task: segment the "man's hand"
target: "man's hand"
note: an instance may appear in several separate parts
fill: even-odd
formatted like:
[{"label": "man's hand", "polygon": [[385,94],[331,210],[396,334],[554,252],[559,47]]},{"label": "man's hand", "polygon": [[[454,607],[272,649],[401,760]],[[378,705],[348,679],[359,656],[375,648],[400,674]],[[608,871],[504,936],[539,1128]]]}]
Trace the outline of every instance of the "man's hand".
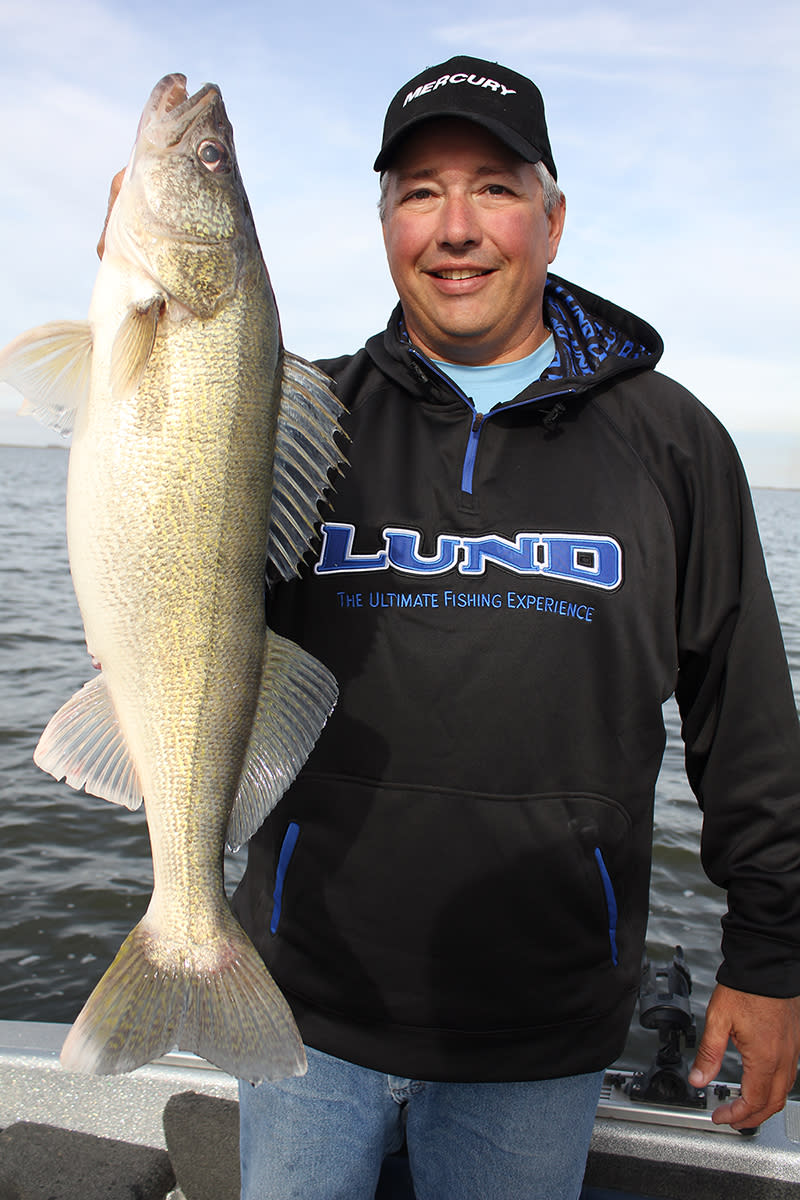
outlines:
[{"label": "man's hand", "polygon": [[730,1038],[741,1055],[742,1065],[741,1096],[730,1103],[719,1106],[713,1114],[714,1124],[728,1123],[737,1129],[756,1126],[783,1108],[796,1077],[800,1052],[800,998],[781,999],[742,992],[717,984],[707,1007],[704,1032],[689,1078],[693,1087],[705,1087],[717,1076]]},{"label": "man's hand", "polygon": [[102,232],[97,247],[98,257],[102,259],[104,253],[106,232],[110,215],[120,190],[125,170],[123,167],[113,178],[111,184],[106,216]]}]

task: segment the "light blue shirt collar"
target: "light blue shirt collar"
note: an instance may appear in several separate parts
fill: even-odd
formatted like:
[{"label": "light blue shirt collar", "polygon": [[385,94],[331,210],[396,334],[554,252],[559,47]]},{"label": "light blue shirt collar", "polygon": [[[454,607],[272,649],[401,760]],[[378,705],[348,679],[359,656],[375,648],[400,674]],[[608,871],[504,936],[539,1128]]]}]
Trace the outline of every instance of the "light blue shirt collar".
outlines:
[{"label": "light blue shirt collar", "polygon": [[521,359],[506,363],[473,366],[436,361],[438,367],[472,400],[477,411],[486,412],[498,404],[508,401],[541,376],[553,360],[555,353],[555,343],[552,334],[531,354]]}]

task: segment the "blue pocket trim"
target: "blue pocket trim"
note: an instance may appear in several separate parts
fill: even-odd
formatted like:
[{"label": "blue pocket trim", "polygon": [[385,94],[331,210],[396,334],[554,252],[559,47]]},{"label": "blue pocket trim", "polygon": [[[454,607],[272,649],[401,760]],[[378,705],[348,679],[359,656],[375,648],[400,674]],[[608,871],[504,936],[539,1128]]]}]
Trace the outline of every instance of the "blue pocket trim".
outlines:
[{"label": "blue pocket trim", "polygon": [[594,855],[599,871],[605,895],[608,916],[609,930],[609,938],[612,962],[616,967],[618,963],[618,951],[616,938],[618,917],[617,903],[612,882],[599,847],[594,849]]},{"label": "blue pocket trim", "polygon": [[284,885],[287,871],[290,863],[299,837],[300,827],[296,822],[291,822],[288,827],[281,847],[276,874],[275,886],[273,893],[273,907],[270,928],[271,934],[276,934],[280,922]]}]

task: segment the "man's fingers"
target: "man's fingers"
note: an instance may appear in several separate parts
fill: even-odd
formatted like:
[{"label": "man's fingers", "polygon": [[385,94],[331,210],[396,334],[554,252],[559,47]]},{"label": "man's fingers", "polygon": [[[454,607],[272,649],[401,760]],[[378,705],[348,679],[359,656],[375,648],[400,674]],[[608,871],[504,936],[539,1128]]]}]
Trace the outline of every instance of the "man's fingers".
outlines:
[{"label": "man's fingers", "polygon": [[728,1124],[737,1129],[745,1129],[759,1125],[785,1106],[786,1092],[780,1089],[773,1093],[773,1088],[767,1088],[762,1096],[742,1095],[731,1102],[719,1106],[711,1116],[714,1124]]},{"label": "man's fingers", "polygon": [[98,257],[102,259],[105,247],[105,239],[108,222],[110,215],[119,193],[126,168],[122,168],[113,178],[111,184],[106,216],[102,232],[97,247]]},{"label": "man's fingers", "polygon": [[728,1044],[730,1028],[727,1022],[715,1022],[713,1005],[709,1005],[707,1012],[704,1032],[688,1078],[691,1085],[697,1088],[704,1087],[719,1075]]},{"label": "man's fingers", "polygon": [[712,1121],[716,1124],[727,1123],[738,1129],[751,1127],[758,1125],[783,1108],[792,1082],[776,1064],[776,1071],[763,1070],[759,1064],[751,1065],[744,1061],[740,1096],[729,1102],[718,1106],[712,1115]]},{"label": "man's fingers", "polygon": [[707,1086],[720,1070],[729,1037],[741,1055],[742,1067],[741,1095],[731,1102],[719,1106],[712,1117],[716,1124],[728,1123],[738,1129],[758,1125],[783,1108],[795,1077],[800,1041],[800,1005],[795,998],[775,998],[739,992],[717,984],[707,1007],[705,1030],[688,1080],[695,1087]]}]

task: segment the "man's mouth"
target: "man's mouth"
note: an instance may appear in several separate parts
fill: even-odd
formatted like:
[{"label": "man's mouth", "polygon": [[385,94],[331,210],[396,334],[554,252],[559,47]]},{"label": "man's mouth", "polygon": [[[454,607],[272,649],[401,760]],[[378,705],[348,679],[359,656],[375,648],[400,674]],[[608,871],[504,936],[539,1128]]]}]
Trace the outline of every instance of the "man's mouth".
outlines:
[{"label": "man's mouth", "polygon": [[452,269],[432,270],[429,273],[438,278],[449,280],[461,280],[474,278],[490,274],[492,269],[486,268],[460,268],[458,269]]}]

